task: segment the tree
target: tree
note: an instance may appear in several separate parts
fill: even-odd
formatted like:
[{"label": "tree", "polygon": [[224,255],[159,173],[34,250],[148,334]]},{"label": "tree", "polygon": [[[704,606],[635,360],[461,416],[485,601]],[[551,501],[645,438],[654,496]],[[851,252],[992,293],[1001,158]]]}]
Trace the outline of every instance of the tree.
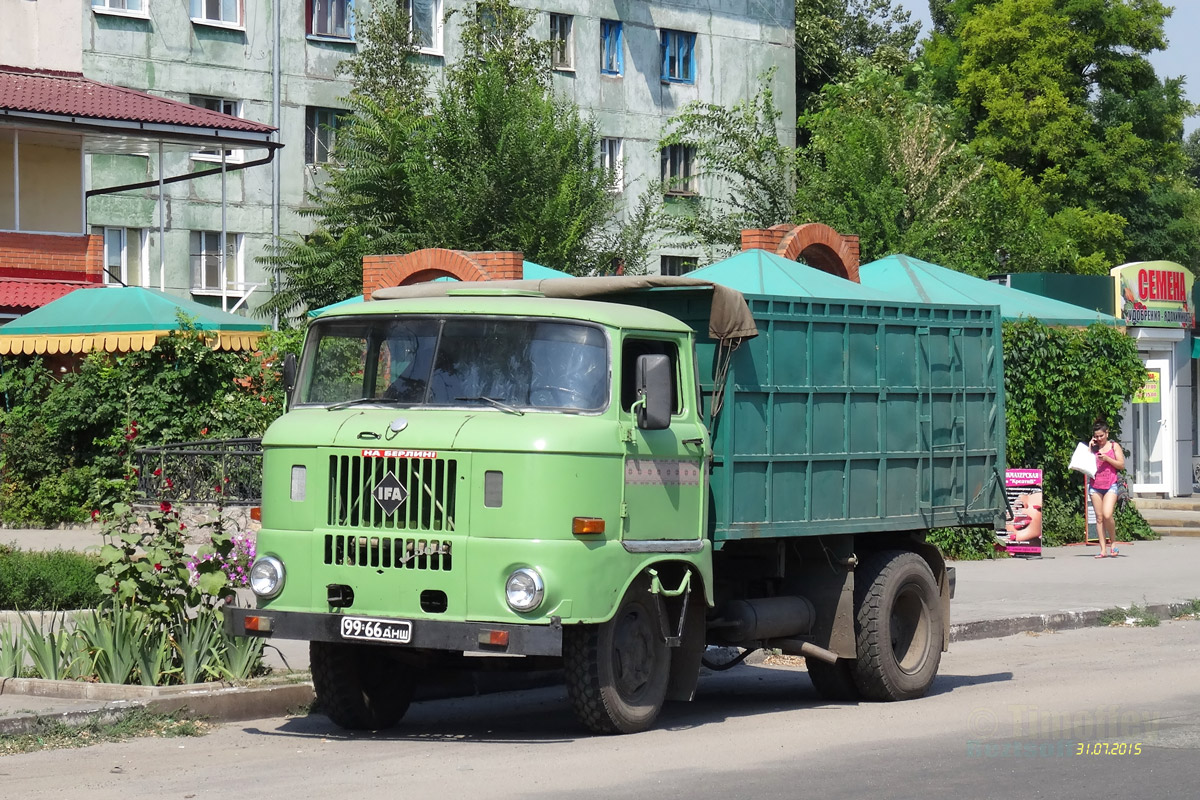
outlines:
[{"label": "tree", "polygon": [[911,15],[894,0],[796,0],[795,21],[797,108],[802,110],[828,83],[837,83],[848,79],[863,61],[897,75],[908,64],[920,30],[920,21],[911,21]]},{"label": "tree", "polygon": [[689,213],[662,216],[659,223],[664,229],[705,250],[709,262],[738,249],[741,229],[765,227],[795,219],[795,150],[781,143],[779,133],[781,114],[775,105],[770,85],[773,71],[760,76],[762,87],[759,93],[729,109],[712,104],[690,103],[669,120],[659,147],[683,145],[695,148],[699,174],[710,180],[715,191],[696,201]]},{"label": "tree", "polygon": [[416,64],[403,6],[380,4],[363,30],[359,53],[347,62],[354,84],[347,101],[353,113],[339,129],[328,181],[310,197],[317,226],[310,236],[285,238],[273,259],[284,280],[264,309],[285,314],[343,299],[361,291],[361,258],[369,254],[409,252],[430,246],[467,250],[520,250],[529,260],[576,274],[609,268],[614,242],[626,241],[616,231],[612,175],[597,163],[599,139],[594,125],[571,104],[554,97],[548,82],[548,43],[535,41],[529,34],[535,12],[512,7],[506,0],[487,0],[465,11],[462,36],[464,56],[446,69],[436,86]]},{"label": "tree", "polygon": [[[953,25],[953,43],[938,42],[926,50],[925,63],[932,65],[933,84],[945,92],[947,76],[957,75],[954,100],[979,153],[1026,173],[1043,193],[1058,230],[1073,237],[1079,256],[1071,271],[1101,272],[1130,255],[1140,259],[1169,257],[1194,265],[1200,252],[1194,237],[1182,240],[1162,235],[1174,214],[1192,214],[1188,187],[1179,181],[1187,165],[1181,149],[1182,118],[1190,111],[1178,80],[1159,80],[1145,56],[1164,47],[1163,21],[1170,11],[1158,0],[961,0],[943,7],[942,22]],[[1175,226],[1176,236],[1193,229],[1191,220],[1182,231]]]}]

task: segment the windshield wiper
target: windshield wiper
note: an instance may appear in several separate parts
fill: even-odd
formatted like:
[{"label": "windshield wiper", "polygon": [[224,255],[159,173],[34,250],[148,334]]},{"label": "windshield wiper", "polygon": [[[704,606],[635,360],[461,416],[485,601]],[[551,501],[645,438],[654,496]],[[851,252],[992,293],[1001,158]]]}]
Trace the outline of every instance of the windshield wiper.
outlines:
[{"label": "windshield wiper", "polygon": [[363,397],[337,403],[326,407],[330,411],[335,410],[339,410],[354,406],[367,404],[396,405],[404,405],[401,401],[394,399],[382,397]]},{"label": "windshield wiper", "polygon": [[479,395],[481,396],[455,397],[456,401],[476,402],[482,400],[501,410],[517,414],[523,416],[524,412],[517,408],[492,397]]}]

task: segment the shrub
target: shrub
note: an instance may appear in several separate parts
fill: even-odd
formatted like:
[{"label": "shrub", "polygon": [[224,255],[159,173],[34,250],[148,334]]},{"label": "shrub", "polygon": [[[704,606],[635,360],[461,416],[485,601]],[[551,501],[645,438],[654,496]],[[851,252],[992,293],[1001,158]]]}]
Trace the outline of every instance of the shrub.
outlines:
[{"label": "shrub", "polygon": [[70,551],[31,552],[2,547],[0,551],[0,610],[48,610],[94,608],[102,601],[103,595],[96,583],[95,576],[100,563],[98,556]]},{"label": "shrub", "polygon": [[260,436],[282,410],[281,366],[283,353],[298,351],[301,331],[278,332],[265,336],[256,352],[214,351],[201,333],[181,319],[180,330],[160,339],[152,350],[119,354],[92,352],[80,362],[76,371],[60,375],[50,372],[37,357],[0,357],[0,521],[16,525],[86,521],[93,509],[110,509],[130,476],[129,461],[133,448],[171,442]]}]

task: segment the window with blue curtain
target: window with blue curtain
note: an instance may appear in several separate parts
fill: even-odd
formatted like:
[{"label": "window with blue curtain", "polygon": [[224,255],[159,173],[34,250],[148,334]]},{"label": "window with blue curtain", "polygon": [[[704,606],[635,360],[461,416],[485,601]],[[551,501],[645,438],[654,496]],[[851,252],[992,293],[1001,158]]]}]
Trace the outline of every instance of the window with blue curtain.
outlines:
[{"label": "window with blue curtain", "polygon": [[663,82],[695,83],[695,59],[694,50],[696,33],[663,29],[661,33],[661,49],[662,63],[661,78]]},{"label": "window with blue curtain", "polygon": [[241,0],[191,0],[191,18],[195,20],[222,23],[232,25],[242,25],[241,10]]},{"label": "window with blue curtain", "polygon": [[622,22],[613,20],[601,20],[601,73],[608,75],[623,75]]}]

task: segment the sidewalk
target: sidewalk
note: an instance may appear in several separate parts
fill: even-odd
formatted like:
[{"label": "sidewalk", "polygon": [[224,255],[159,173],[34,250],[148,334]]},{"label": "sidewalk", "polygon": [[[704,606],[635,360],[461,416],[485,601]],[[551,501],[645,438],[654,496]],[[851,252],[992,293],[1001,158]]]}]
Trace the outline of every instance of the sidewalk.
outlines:
[{"label": "sidewalk", "polygon": [[[1200,598],[1200,538],[1170,537],[1154,542],[1120,543],[1120,557],[1098,560],[1093,558],[1098,548],[1081,545],[1046,549],[1041,559],[1010,559],[976,562],[953,562],[957,574],[955,598],[951,605],[952,641],[999,637],[1027,631],[1076,628],[1097,624],[1101,612],[1112,607],[1146,606],[1161,616],[1169,616],[1169,606]],[[59,717],[66,721],[105,711],[115,713],[131,704],[150,704],[162,711],[185,704],[214,719],[232,720],[279,716],[312,700],[309,684],[253,689],[212,689],[156,692],[138,687],[107,687],[118,694],[99,696],[96,684],[11,679],[0,682],[0,734],[29,730],[37,716]],[[0,543],[15,541],[23,548],[85,547],[99,538],[95,531],[0,531]],[[305,642],[279,642],[292,670],[308,669]],[[91,686],[92,697],[81,696]],[[273,655],[275,668],[283,666]]]}]

